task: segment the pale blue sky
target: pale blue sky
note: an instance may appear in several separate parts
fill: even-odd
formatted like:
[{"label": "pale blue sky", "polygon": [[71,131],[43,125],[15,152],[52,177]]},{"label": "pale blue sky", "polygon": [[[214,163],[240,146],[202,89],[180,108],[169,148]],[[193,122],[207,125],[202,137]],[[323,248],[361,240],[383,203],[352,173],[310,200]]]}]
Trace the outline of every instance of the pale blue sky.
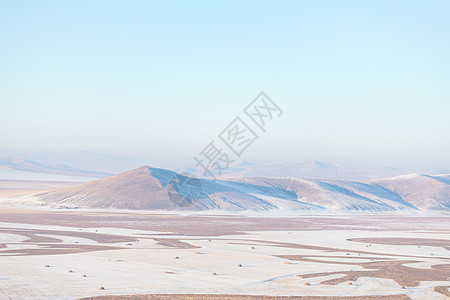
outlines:
[{"label": "pale blue sky", "polygon": [[61,151],[82,150],[165,159],[191,158],[204,148],[263,89],[285,112],[243,155],[243,159],[253,161],[322,160],[349,164],[450,169],[450,1],[129,1],[0,1],[0,149],[23,151]]}]

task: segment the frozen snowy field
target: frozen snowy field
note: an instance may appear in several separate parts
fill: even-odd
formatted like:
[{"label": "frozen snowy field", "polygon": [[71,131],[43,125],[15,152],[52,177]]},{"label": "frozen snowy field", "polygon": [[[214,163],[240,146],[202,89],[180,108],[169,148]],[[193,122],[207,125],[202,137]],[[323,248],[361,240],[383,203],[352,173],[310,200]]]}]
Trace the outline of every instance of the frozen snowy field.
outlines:
[{"label": "frozen snowy field", "polygon": [[0,214],[0,299],[72,299],[104,295],[169,294],[209,294],[295,296],[328,296],[323,298],[382,295],[389,299],[447,299],[450,282],[450,223],[447,215],[425,216],[372,215],[338,216],[289,216],[281,217],[230,215],[185,214],[76,210],[32,210],[12,208],[2,208]]}]

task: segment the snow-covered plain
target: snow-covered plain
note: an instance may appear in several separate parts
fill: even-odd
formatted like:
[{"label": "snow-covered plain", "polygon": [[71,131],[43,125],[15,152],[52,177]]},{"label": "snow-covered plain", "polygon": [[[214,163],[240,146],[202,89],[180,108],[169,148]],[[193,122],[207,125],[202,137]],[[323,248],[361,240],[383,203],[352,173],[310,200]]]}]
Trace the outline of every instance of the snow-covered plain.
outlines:
[{"label": "snow-covered plain", "polygon": [[[174,293],[193,294],[314,295],[332,296],[405,294],[412,299],[447,299],[444,295],[434,292],[434,286],[450,286],[450,278],[441,281],[423,280],[416,286],[408,286],[404,290],[395,279],[363,276],[352,282],[352,286],[345,282],[334,285],[320,283],[326,280],[342,277],[345,273],[305,278],[300,277],[314,273],[356,271],[364,270],[359,264],[371,261],[415,260],[407,265],[419,270],[440,264],[450,264],[450,247],[434,246],[368,244],[348,240],[358,238],[394,238],[429,239],[449,241],[450,224],[445,219],[419,218],[412,222],[410,218],[397,217],[392,224],[380,224],[369,216],[360,218],[362,227],[348,228],[356,218],[351,216],[304,217],[304,223],[313,225],[302,230],[260,230],[257,225],[243,234],[214,234],[214,230],[207,234],[189,234],[190,229],[202,222],[216,226],[212,221],[229,222],[254,222],[253,217],[234,219],[230,216],[197,216],[155,215],[161,227],[143,229],[130,213],[113,213],[86,211],[78,213],[68,212],[67,217],[90,218],[88,223],[67,218],[52,224],[34,219],[33,214],[41,215],[43,211],[31,212],[29,221],[24,219],[28,211],[11,212],[17,214],[17,222],[0,215],[0,244],[4,246],[0,250],[0,299],[71,299],[98,295]],[[107,246],[114,249],[53,255],[50,249],[47,253],[22,255],[27,250],[60,247],[60,245],[75,247]],[[91,226],[95,220],[115,217],[128,218],[124,221],[116,222],[114,227]],[[299,255],[314,258],[320,256],[320,261],[300,261],[285,259],[281,255]],[[104,235],[113,235],[125,238],[121,241],[113,242],[105,240]],[[342,223],[342,229],[327,229],[326,222]],[[186,223],[177,230],[168,227],[173,221]],[[259,217],[255,224],[271,221],[264,217]],[[31,242],[23,235],[27,233],[34,233]],[[55,238],[61,240],[47,241],[38,239]],[[98,290],[101,285],[106,290]]]}]

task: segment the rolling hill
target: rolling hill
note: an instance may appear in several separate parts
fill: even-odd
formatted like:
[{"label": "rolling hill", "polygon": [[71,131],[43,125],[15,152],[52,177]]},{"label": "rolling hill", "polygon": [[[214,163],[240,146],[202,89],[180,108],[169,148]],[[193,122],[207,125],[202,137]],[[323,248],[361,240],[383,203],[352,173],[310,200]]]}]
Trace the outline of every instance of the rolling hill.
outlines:
[{"label": "rolling hill", "polygon": [[267,178],[261,177],[241,177],[219,180],[201,179],[187,176],[168,170],[149,167],[142,167],[121,174],[66,188],[49,191],[35,195],[42,203],[53,205],[61,205],[94,208],[104,208],[148,210],[158,209],[173,210],[203,210],[214,209],[232,211],[248,210],[255,211],[278,210],[301,211],[320,211],[327,210],[372,212],[389,211],[450,210],[450,179],[448,175],[429,175],[415,174],[375,180],[365,181],[303,179],[288,177]]}]

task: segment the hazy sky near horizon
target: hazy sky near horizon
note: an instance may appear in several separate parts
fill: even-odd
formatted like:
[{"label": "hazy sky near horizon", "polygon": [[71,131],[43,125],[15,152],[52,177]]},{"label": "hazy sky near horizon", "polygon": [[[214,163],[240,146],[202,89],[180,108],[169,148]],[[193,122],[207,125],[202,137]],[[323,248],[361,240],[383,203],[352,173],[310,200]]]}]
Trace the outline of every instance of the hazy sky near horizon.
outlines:
[{"label": "hazy sky near horizon", "polygon": [[164,160],[190,158],[197,154],[227,126],[260,91],[265,91],[284,111],[283,115],[269,124],[267,130],[242,155],[243,160],[276,161],[322,160],[357,165],[433,168],[450,169],[450,1],[141,1],[0,1],[0,149],[23,151],[91,151],[145,157]]}]

